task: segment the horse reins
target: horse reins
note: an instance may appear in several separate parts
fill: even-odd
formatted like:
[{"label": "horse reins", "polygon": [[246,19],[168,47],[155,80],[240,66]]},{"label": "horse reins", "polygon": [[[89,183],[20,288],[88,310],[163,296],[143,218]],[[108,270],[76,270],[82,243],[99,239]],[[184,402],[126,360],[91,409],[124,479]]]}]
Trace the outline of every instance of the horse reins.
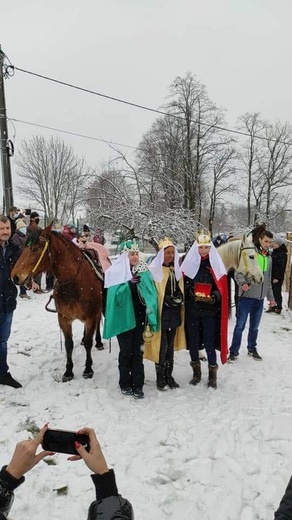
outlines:
[{"label": "horse reins", "polygon": [[49,241],[46,240],[45,243],[45,245],[39,258],[37,262],[33,268],[31,272],[31,275],[33,275],[37,269],[41,262],[47,250],[49,245]]},{"label": "horse reins", "polygon": [[[50,244],[50,240],[49,240],[42,236],[40,236],[39,240],[45,242],[45,245],[42,251],[38,260],[32,270],[30,274],[31,275],[33,275],[39,266]],[[81,256],[81,261],[78,266],[77,271],[74,277],[73,277],[68,280],[63,281],[59,282],[57,281],[55,285],[61,286],[62,285],[69,283],[77,278],[82,266],[84,258],[84,255]],[[50,263],[52,266],[50,251],[49,252],[49,257]]]}]

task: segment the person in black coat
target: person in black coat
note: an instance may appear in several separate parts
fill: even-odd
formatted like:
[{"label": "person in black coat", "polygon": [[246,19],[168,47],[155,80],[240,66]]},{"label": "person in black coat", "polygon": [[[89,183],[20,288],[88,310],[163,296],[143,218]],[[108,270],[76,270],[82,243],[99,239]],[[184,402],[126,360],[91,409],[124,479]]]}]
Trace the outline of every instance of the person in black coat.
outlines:
[{"label": "person in black coat", "polygon": [[274,520],[292,520],[292,477],[291,477],[285,492],[284,496],[283,496],[278,509],[275,513],[274,518]]},{"label": "person in black coat", "polygon": [[[95,489],[96,499],[90,506],[88,512],[88,520],[134,520],[133,510],[130,502],[118,494],[114,471],[108,467],[100,446],[93,429],[85,427],[78,431],[89,435],[90,452],[88,452],[80,443],[75,443],[75,447],[79,455],[70,457],[69,460],[74,461],[82,458],[87,466],[93,473],[91,476]],[[14,453],[10,462],[7,466],[3,466],[0,472],[0,520],[6,520],[12,506],[14,499],[14,490],[22,484],[25,479],[24,474],[29,471],[45,457],[54,454],[45,450],[37,454],[35,453],[41,444],[48,425],[44,425],[35,439],[19,442],[16,446]]]},{"label": "person in black coat", "polygon": [[20,210],[15,206],[14,206],[9,209],[9,213],[7,216],[7,217],[9,220],[11,228],[11,235],[13,236],[16,231],[16,220],[19,216],[19,212]]},{"label": "person in black coat", "polygon": [[287,248],[285,244],[285,240],[280,237],[275,237],[272,242],[273,251],[271,255],[272,259],[272,288],[276,303],[276,307],[270,307],[267,312],[275,312],[276,314],[280,314],[282,310],[282,287],[284,279],[287,261]]},{"label": "person in black coat", "polygon": [[[27,237],[26,235],[27,231],[26,224],[22,219],[18,218],[16,221],[16,231],[14,235],[13,234],[11,240],[13,244],[14,244],[21,250],[22,250],[26,241]],[[30,296],[27,294],[27,290],[25,286],[21,285],[20,288],[20,298],[29,300]]]},{"label": "person in black coat", "polygon": [[13,313],[16,307],[17,289],[11,278],[11,272],[21,252],[20,248],[10,240],[11,234],[11,228],[9,219],[5,216],[0,216],[0,384],[10,386],[16,388],[23,386],[11,376],[7,362],[7,343],[10,335]]}]

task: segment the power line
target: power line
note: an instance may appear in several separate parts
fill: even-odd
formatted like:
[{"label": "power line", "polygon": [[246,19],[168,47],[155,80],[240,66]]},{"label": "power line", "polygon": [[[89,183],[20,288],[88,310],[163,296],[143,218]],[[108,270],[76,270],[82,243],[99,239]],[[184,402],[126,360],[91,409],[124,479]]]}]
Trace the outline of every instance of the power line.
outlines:
[{"label": "power line", "polygon": [[[104,98],[113,101],[130,106],[161,115],[174,118],[180,120],[185,121],[185,119],[181,116],[135,103],[89,89],[63,81],[15,66],[13,66],[13,71],[16,70],[20,72],[46,80],[55,83],[75,89],[84,92]],[[200,122],[190,119],[191,122],[195,124],[199,124],[203,126],[212,127],[215,129],[226,132],[246,137],[250,137],[250,135],[246,132],[225,127],[210,123]],[[292,145],[291,141],[287,143],[287,142],[280,141],[263,136],[254,135],[255,139],[272,142],[275,142],[286,145]]]},{"label": "power line", "polygon": [[8,120],[37,127],[54,131],[71,135],[79,137],[86,139],[92,140],[105,143],[111,145],[115,145],[129,148],[138,150],[140,148],[129,145],[112,141],[109,141],[105,139],[86,135],[53,127],[52,127],[31,122],[9,117]]}]

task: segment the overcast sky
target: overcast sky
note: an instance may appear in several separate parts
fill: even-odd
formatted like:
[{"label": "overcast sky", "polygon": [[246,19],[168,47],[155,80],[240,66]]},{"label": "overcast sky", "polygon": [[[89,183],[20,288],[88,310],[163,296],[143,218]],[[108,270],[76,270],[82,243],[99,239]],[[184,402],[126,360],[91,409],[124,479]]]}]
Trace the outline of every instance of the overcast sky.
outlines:
[{"label": "overcast sky", "polygon": [[[218,105],[227,108],[228,125],[234,127],[238,116],[246,112],[259,111],[268,120],[292,121],[292,99],[291,32],[292,0],[174,0],[26,0],[6,2],[2,9],[0,25],[0,41],[3,50],[15,66],[53,77],[113,96],[155,108],[161,107],[168,93],[168,88],[176,76],[191,72],[207,86],[210,98]],[[153,114],[98,97],[82,93],[16,71],[15,77],[5,81],[7,116],[135,146],[157,117]],[[107,145],[61,134],[66,143],[73,145],[77,153],[85,155],[89,164],[94,166],[108,160],[113,154]],[[49,137],[52,132],[16,123],[16,156],[22,140],[38,133]],[[14,174],[15,203],[19,197],[16,192],[18,181]],[[9,124],[10,138],[14,133],[14,128]]]}]

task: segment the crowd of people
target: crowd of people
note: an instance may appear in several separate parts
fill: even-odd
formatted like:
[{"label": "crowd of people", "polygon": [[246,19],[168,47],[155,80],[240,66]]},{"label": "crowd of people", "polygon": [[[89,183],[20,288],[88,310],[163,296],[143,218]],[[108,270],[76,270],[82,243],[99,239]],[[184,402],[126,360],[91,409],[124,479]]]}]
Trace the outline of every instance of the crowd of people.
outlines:
[{"label": "crowd of people", "polygon": [[[239,290],[236,322],[228,354],[228,296],[227,273],[217,248],[219,244],[213,242],[209,233],[201,231],[182,260],[174,243],[167,237],[160,241],[157,254],[149,264],[140,260],[139,243],[135,240],[128,240],[120,244],[120,256],[111,266],[108,249],[102,243],[100,232],[92,233],[86,224],[80,234],[73,225],[62,228],[57,225],[54,232],[61,232],[78,247],[88,253],[92,259],[98,261],[104,276],[104,292],[106,296],[104,307],[105,318],[103,336],[105,340],[117,336],[119,348],[118,368],[120,389],[123,395],[144,399],[144,359],[152,360],[155,369],[157,390],[176,389],[180,386],[174,377],[174,352],[188,348],[193,376],[189,382],[193,386],[199,385],[202,378],[200,351],[205,348],[208,364],[208,387],[216,389],[218,366],[217,352],[220,352],[221,363],[237,361],[243,333],[249,316],[249,329],[247,339],[247,352],[249,357],[257,361],[263,360],[256,347],[265,297],[269,302],[268,312],[282,313],[282,288],[287,259],[287,249],[284,240],[265,229],[254,243],[258,263],[263,275],[261,284],[250,284],[244,273],[235,272],[234,278]],[[17,298],[17,289],[10,277],[11,271],[30,233],[39,228],[39,215],[35,212],[30,213],[29,220],[14,207],[7,216],[0,216],[0,383],[18,389],[22,385],[11,376],[7,360],[7,345]],[[89,508],[88,518],[129,519],[133,518],[132,506],[118,494],[113,471],[108,469],[94,432],[90,429],[85,429],[91,438],[91,450],[88,455],[82,446],[76,446],[79,455],[93,472],[92,478],[96,492],[96,500]],[[35,439],[18,444],[11,461],[0,473],[0,518],[6,518],[12,504],[14,491],[24,480],[23,475],[49,453],[43,451],[36,456],[36,450],[41,443],[46,426]],[[275,515],[276,519],[292,518],[292,483],[290,482],[279,508]],[[35,291],[41,290],[40,281],[34,278]],[[25,298],[27,289],[21,288],[20,298]],[[54,282],[51,278],[50,283],[52,289]]]},{"label": "crowd of people", "polygon": [[[98,264],[104,278],[103,311],[105,316],[103,336],[106,340],[117,336],[119,348],[119,385],[122,393],[137,399],[144,399],[144,359],[150,359],[155,365],[157,390],[180,388],[174,377],[174,351],[188,348],[192,370],[191,385],[196,386],[202,380],[201,353],[205,349],[208,365],[208,386],[216,390],[218,369],[217,354],[219,350],[221,363],[237,361],[243,333],[249,316],[249,327],[247,339],[247,354],[256,361],[263,360],[257,349],[258,332],[263,311],[264,299],[268,298],[270,312],[280,313],[282,309],[282,288],[287,259],[287,250],[284,240],[264,228],[260,234],[253,232],[257,261],[262,273],[262,283],[251,284],[246,273],[236,271],[233,276],[238,288],[236,321],[228,356],[228,292],[227,273],[215,243],[208,232],[198,232],[194,242],[181,260],[175,244],[167,237],[159,242],[157,254],[148,265],[140,260],[139,244],[135,239],[120,243],[120,256],[111,266],[108,249],[103,245],[100,230],[93,234],[86,224],[80,234],[72,224],[62,227],[55,225],[55,232],[61,232]],[[0,252],[1,256],[0,303],[1,328],[0,337],[0,383],[19,389],[22,385],[11,376],[7,362],[7,344],[16,303],[17,289],[10,277],[10,273],[30,233],[39,229],[39,214],[32,212],[27,223],[23,214],[13,207],[7,216],[0,217]],[[49,271],[46,275],[47,289],[53,289],[55,277]],[[41,289],[39,275],[33,277],[33,289],[38,293]],[[20,287],[20,298],[29,298],[26,287]],[[103,349],[101,338],[97,330],[97,348]]]}]

